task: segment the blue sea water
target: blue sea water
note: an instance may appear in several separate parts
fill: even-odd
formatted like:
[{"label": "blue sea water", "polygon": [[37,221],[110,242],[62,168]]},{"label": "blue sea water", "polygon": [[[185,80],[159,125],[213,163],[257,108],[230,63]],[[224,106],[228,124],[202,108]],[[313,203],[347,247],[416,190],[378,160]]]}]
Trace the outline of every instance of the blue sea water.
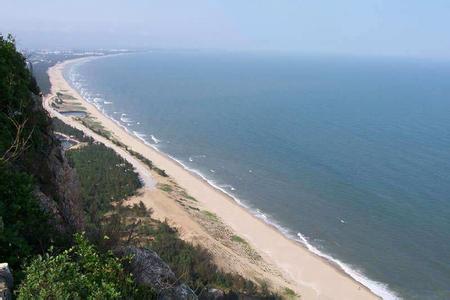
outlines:
[{"label": "blue sea water", "polygon": [[352,275],[386,298],[425,299],[450,299],[450,63],[386,58],[314,57],[273,54],[157,51],[152,52],[103,57],[79,64],[74,64],[65,70],[65,77],[86,97],[132,132],[197,172],[234,197],[254,213],[279,227],[285,234],[307,244],[312,250],[338,262]]}]

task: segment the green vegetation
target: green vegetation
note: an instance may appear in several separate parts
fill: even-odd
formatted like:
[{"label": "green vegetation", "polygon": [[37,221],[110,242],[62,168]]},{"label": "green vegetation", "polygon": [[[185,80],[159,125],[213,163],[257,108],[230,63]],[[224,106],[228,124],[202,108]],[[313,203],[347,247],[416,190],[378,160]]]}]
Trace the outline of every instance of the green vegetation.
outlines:
[{"label": "green vegetation", "polygon": [[125,149],[132,155],[147,165],[150,169],[155,171],[155,172],[161,176],[165,177],[169,177],[168,176],[165,171],[155,166],[152,161],[149,160],[139,153],[130,149],[126,146],[122,144]]},{"label": "green vegetation", "polygon": [[79,142],[83,142],[92,143],[93,139],[91,137],[87,136],[81,131],[69,125],[68,125],[59,119],[57,118],[52,118],[52,124],[54,131],[62,133],[70,137],[72,137],[79,141]]},{"label": "green vegetation", "polygon": [[208,219],[212,221],[217,222],[219,219],[217,215],[211,212],[205,210],[201,212],[203,213],[203,215]]},{"label": "green vegetation", "polygon": [[0,162],[4,164],[8,162],[11,163],[20,157],[20,161],[15,161],[22,166],[29,167],[49,146],[44,136],[49,125],[49,121],[44,111],[33,109],[38,95],[40,92],[33,77],[26,66],[24,57],[16,51],[14,40],[10,35],[6,40],[0,34],[0,135]]},{"label": "green vegetation", "polygon": [[78,172],[81,188],[81,194],[85,211],[90,218],[90,221],[96,223],[101,216],[111,209],[111,205],[115,202],[120,201],[136,194],[136,190],[143,186],[132,165],[120,156],[115,153],[115,151],[101,144],[93,143],[84,147],[73,150],[66,151],[69,162]]},{"label": "green vegetation", "polygon": [[190,205],[186,206],[191,209],[196,211],[200,211],[200,209],[196,207]]},{"label": "green vegetation", "polygon": [[[137,152],[133,150],[129,149],[127,149],[128,152],[135,157],[144,163],[151,169],[155,168],[154,167],[153,162],[146,158],[144,156]],[[123,148],[127,148],[127,146],[123,144],[121,145]]]},{"label": "green vegetation", "polygon": [[[20,271],[21,263],[32,255],[38,253],[42,253],[48,248],[51,243],[52,239],[59,238],[54,229],[48,224],[49,216],[43,212],[33,194],[34,184],[32,177],[22,172],[16,172],[5,166],[0,166],[0,220],[2,225],[0,228],[0,261],[9,263],[13,270]],[[20,279],[21,275],[20,272],[16,274],[16,280]]]},{"label": "green vegetation", "polygon": [[249,295],[257,295],[267,297],[271,294],[261,294],[254,283],[238,275],[234,275],[222,272],[217,267],[213,262],[211,255],[208,251],[200,247],[189,244],[180,239],[176,230],[171,227],[166,223],[159,223],[154,233],[154,239],[149,243],[149,247],[158,253],[170,266],[175,273],[194,290],[199,294],[207,288],[210,287],[223,289],[228,292],[232,291]]},{"label": "green vegetation", "polygon": [[[160,255],[162,259],[168,263],[178,278],[185,282],[199,294],[209,287],[221,288],[230,293],[240,293],[252,295],[261,295],[254,283],[239,276],[221,272],[213,262],[212,258],[208,251],[185,242],[179,238],[178,232],[166,223],[162,223],[150,217],[152,212],[145,207],[143,203],[128,205],[123,204],[122,198],[118,197],[114,205],[110,205],[113,201],[110,194],[105,190],[96,190],[94,199],[103,199],[102,209],[95,210],[98,212],[95,225],[97,232],[90,235],[101,249],[111,249],[120,245],[133,245],[150,248]],[[88,188],[92,188],[92,182],[99,180],[91,177],[102,177],[101,165],[95,167],[87,161],[93,158],[88,158],[83,150],[93,146],[88,146],[68,152],[71,159],[75,153],[82,164],[74,163],[80,178],[85,178],[85,184],[82,180],[82,190],[84,185]],[[121,158],[111,150],[103,146],[96,151],[105,155],[104,151],[111,151],[111,156],[117,155],[116,159],[110,156],[105,162],[105,167],[111,166],[119,170],[113,171],[108,169],[110,178],[108,184],[114,184],[118,187],[124,188],[119,176],[111,176],[116,172],[121,173],[120,164],[106,164]],[[173,191],[173,187],[168,184],[163,184],[158,187],[167,192]],[[216,215],[207,211],[203,211],[207,217],[214,220],[219,220]],[[86,207],[88,213],[92,213],[93,206]],[[108,236],[106,240],[101,237]],[[268,297],[271,294],[263,294]]]},{"label": "green vegetation", "polygon": [[122,299],[142,299],[143,297],[147,299],[156,298],[154,292],[149,289],[137,286],[134,282],[132,276],[124,270],[122,263],[125,261],[116,257],[110,252],[104,253],[99,253],[92,244],[90,244],[84,236],[76,233],[74,246],[57,255],[38,256],[25,269],[26,277],[24,282],[19,286],[17,299]]},{"label": "green vegetation", "polygon": [[0,195],[0,261],[9,263],[15,274],[17,283],[21,278],[21,263],[32,255],[45,252],[52,242],[59,239],[49,221],[49,216],[43,211],[39,205],[34,192],[36,179],[32,177],[38,169],[42,169],[40,164],[50,147],[50,143],[46,136],[49,122],[44,111],[34,108],[40,91],[26,66],[24,57],[16,51],[14,40],[10,35],[6,39],[0,34]]},{"label": "green vegetation", "polygon": [[166,171],[154,166],[152,169],[159,175],[163,177],[168,177],[167,173],[165,172]]},{"label": "green vegetation", "polygon": [[160,189],[164,191],[169,193],[173,191],[173,189],[171,185],[169,184],[160,184],[158,185],[159,189]]},{"label": "green vegetation", "polygon": [[235,235],[234,234],[231,238],[232,241],[240,243],[247,244],[247,243],[244,239],[239,236]]},{"label": "green vegetation", "polygon": [[289,288],[285,288],[283,294],[285,298],[290,299],[298,299],[299,297],[293,290]]},{"label": "green vegetation", "polygon": [[142,155],[134,150],[130,149],[124,144],[114,138],[111,132],[107,130],[98,122],[89,117],[79,118],[82,124],[90,129],[94,132],[108,139],[116,145],[124,149],[141,161],[147,165],[150,169],[155,171],[159,175],[163,177],[168,177],[167,173],[163,170],[155,166],[154,166],[153,162],[146,158]]},{"label": "green vegetation", "polygon": [[181,196],[192,201],[197,202],[197,200],[193,197],[186,193],[186,191],[182,190],[181,192]]},{"label": "green vegetation", "polygon": [[79,119],[83,125],[90,129],[94,132],[108,139],[111,139],[112,135],[112,133],[104,128],[98,121],[96,121],[90,117],[86,117],[82,118],[79,118]]},{"label": "green vegetation", "polygon": [[60,92],[55,93],[57,94],[58,98],[62,99],[62,100],[66,99],[67,100],[76,100],[76,98],[68,94],[64,94]]}]

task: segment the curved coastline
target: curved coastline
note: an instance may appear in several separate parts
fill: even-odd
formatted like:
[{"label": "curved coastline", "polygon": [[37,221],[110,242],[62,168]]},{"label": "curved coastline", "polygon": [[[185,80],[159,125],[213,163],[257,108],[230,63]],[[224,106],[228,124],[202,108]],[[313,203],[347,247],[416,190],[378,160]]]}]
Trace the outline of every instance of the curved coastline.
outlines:
[{"label": "curved coastline", "polygon": [[182,161],[160,150],[156,145],[149,142],[139,133],[131,130],[125,125],[104,110],[101,105],[88,99],[83,95],[85,91],[81,91],[65,78],[63,71],[74,64],[79,64],[86,63],[92,60],[112,56],[128,54],[129,53],[122,53],[103,56],[86,57],[63,61],[61,71],[61,76],[72,89],[76,90],[79,95],[99,112],[117,125],[133,138],[148,147],[175,163],[180,167],[227,198],[232,204],[236,205],[242,209],[248,214],[255,218],[281,235],[291,243],[298,247],[299,246],[318,258],[358,284],[362,287],[370,291],[374,294],[384,299],[400,299],[394,293],[389,290],[385,284],[374,281],[368,278],[348,265],[334,258],[330,255],[322,252],[309,243],[307,239],[300,233],[295,234],[290,230],[280,225],[274,220],[272,220],[257,209],[253,208],[246,204],[237,197],[197,170],[189,167]]}]

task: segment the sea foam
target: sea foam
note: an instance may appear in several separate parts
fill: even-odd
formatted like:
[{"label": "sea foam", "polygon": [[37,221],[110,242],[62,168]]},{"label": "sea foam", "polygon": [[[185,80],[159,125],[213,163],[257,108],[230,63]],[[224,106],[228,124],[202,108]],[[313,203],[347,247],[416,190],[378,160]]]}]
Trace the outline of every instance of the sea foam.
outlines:
[{"label": "sea foam", "polygon": [[160,143],[161,141],[152,134],[151,137],[152,141],[156,144]]}]

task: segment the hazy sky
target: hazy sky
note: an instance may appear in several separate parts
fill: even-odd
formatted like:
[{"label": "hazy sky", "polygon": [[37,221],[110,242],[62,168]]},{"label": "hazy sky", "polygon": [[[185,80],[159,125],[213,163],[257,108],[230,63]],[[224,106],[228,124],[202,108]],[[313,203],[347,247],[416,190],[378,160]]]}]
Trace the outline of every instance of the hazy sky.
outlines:
[{"label": "hazy sky", "polygon": [[22,48],[133,48],[140,47],[177,48],[214,48],[236,50],[284,50],[312,53],[339,53],[365,55],[391,55],[450,58],[450,0],[267,0],[225,0],[221,1],[181,0],[165,0],[159,1],[139,0],[0,0],[0,33],[13,32]]}]

